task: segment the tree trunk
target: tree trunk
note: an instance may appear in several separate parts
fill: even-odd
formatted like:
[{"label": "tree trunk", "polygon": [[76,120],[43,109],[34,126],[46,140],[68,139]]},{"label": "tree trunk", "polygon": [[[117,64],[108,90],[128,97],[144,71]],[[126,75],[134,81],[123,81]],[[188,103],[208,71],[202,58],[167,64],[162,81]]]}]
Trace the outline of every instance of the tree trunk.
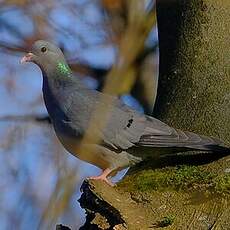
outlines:
[{"label": "tree trunk", "polygon": [[160,59],[159,82],[158,94],[154,112],[155,116],[169,124],[180,129],[194,131],[203,134],[218,137],[228,143],[230,142],[230,81],[229,70],[230,64],[229,60],[230,48],[229,40],[230,36],[229,30],[230,20],[229,14],[230,10],[230,0],[189,0],[169,1],[157,0],[157,11],[159,38]]}]

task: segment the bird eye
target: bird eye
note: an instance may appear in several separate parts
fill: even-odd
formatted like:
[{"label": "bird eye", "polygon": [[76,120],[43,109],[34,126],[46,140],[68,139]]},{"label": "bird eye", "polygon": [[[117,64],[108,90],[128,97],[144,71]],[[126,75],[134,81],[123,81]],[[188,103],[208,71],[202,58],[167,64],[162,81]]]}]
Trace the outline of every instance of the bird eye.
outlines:
[{"label": "bird eye", "polygon": [[47,51],[46,47],[42,47],[41,49],[41,53],[42,51],[43,53]]}]

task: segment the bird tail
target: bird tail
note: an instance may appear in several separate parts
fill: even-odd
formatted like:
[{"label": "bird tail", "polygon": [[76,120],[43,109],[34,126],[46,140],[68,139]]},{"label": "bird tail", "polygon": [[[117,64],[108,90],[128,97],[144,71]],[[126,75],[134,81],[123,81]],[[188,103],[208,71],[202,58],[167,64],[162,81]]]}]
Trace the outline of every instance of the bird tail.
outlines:
[{"label": "bird tail", "polygon": [[196,150],[209,151],[207,152],[217,153],[223,155],[230,155],[230,148],[225,146],[224,145],[223,141],[220,140],[216,138],[204,136],[205,135],[200,135],[189,132],[185,132],[186,134],[188,133],[198,137],[199,139],[200,137],[200,142],[195,142],[191,144],[185,145],[185,147]]},{"label": "bird tail", "polygon": [[183,131],[176,129],[171,128],[171,133],[168,135],[164,135],[166,134],[160,135],[152,134],[150,133],[141,137],[138,143],[138,145],[147,147],[174,148],[181,148],[189,150],[189,149],[194,150],[208,151],[209,152],[218,153],[222,155],[230,155],[230,149],[229,147],[225,147],[223,142],[219,139],[196,134],[191,132],[185,131]]},{"label": "bird tail", "polygon": [[199,150],[205,150],[215,153],[222,154],[223,156],[226,155],[230,155],[230,148],[224,146],[218,145],[207,145],[202,149]]}]

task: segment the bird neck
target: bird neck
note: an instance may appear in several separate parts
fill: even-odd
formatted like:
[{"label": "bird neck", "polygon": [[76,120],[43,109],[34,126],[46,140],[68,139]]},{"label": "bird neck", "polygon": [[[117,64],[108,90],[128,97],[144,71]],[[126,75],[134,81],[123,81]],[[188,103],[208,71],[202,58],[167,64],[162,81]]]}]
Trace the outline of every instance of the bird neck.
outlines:
[{"label": "bird neck", "polygon": [[43,82],[43,89],[55,91],[61,89],[65,88],[67,86],[69,87],[74,85],[74,87],[79,88],[85,87],[83,83],[78,78],[74,76],[70,68],[66,62],[64,61],[66,60],[62,60],[60,61],[59,61],[53,65],[52,64],[53,68],[43,69],[42,68]]},{"label": "bird neck", "polygon": [[64,59],[63,60],[59,60],[52,63],[43,67],[48,67],[46,68],[41,68],[44,77],[45,75],[49,83],[53,82],[52,83],[56,82],[62,84],[70,82],[75,78],[69,66]]},{"label": "bird neck", "polygon": [[60,75],[64,77],[70,77],[72,76],[72,72],[70,68],[66,62],[64,61],[59,61],[56,66],[56,70],[58,75]]}]

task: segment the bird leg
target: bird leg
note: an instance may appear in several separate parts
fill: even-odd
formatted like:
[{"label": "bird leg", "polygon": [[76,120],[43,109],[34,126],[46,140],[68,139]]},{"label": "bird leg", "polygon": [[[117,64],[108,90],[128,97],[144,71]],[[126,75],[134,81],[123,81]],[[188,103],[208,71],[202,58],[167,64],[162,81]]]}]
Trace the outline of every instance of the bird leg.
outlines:
[{"label": "bird leg", "polygon": [[107,177],[112,171],[112,170],[108,168],[106,169],[98,176],[93,176],[89,177],[89,179],[96,180],[101,180],[107,183],[108,185],[113,186],[115,185],[107,179]]}]

